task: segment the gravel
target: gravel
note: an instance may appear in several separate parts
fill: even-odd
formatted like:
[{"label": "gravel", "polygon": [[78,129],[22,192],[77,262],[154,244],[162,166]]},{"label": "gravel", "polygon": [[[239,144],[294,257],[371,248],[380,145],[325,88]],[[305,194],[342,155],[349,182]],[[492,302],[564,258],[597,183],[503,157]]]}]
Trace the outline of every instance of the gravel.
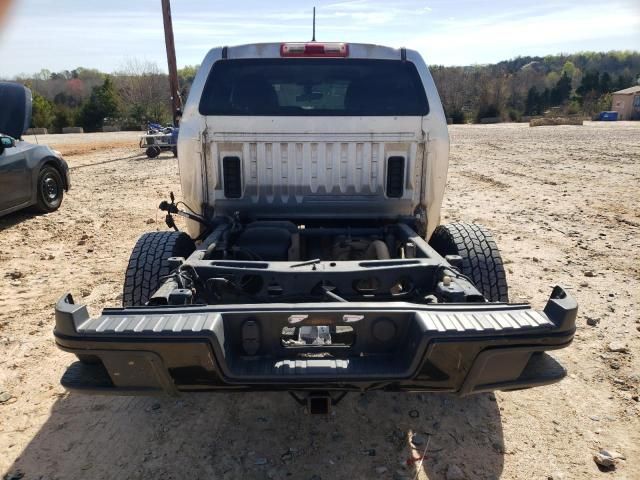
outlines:
[{"label": "gravel", "polygon": [[9,401],[9,400],[13,398],[13,396],[7,392],[3,391],[0,391],[0,403],[5,403]]},{"label": "gravel", "polygon": [[446,471],[446,472],[445,476],[446,480],[465,480],[465,476],[464,473],[460,467],[456,465],[449,465]]},{"label": "gravel", "polygon": [[593,458],[596,463],[601,466],[607,468],[615,468],[618,464],[620,460],[624,460],[626,458],[622,454],[613,450],[609,450],[602,449],[598,453],[594,454]]},{"label": "gravel", "polygon": [[610,352],[617,353],[628,353],[629,349],[626,343],[615,341],[613,342],[609,343],[608,347],[608,351]]},{"label": "gravel", "polygon": [[[10,435],[0,435],[0,472],[26,471],[28,478],[102,479],[116,468],[119,478],[161,477],[153,464],[162,463],[166,478],[266,478],[267,470],[277,467],[277,478],[308,479],[316,471],[326,478],[393,478],[397,460],[405,463],[412,446],[405,432],[431,432],[430,451],[419,478],[444,478],[448,465],[456,464],[468,478],[541,479],[558,470],[572,480],[604,479],[592,457],[602,447],[624,449],[627,461],[618,460],[615,477],[633,479],[640,472],[639,403],[630,398],[640,391],[627,380],[639,371],[640,334],[637,313],[639,228],[624,221],[640,222],[637,194],[640,122],[588,122],[584,127],[542,127],[531,130],[527,125],[451,126],[452,149],[442,215],[443,222],[475,221],[492,230],[511,272],[508,277],[511,298],[529,302],[537,309],[543,309],[554,283],[568,285],[579,304],[577,336],[568,348],[550,352],[570,373],[560,384],[526,390],[460,398],[443,394],[425,394],[422,402],[416,394],[379,393],[362,414],[353,415],[358,395],[348,395],[328,419],[304,415],[285,393],[183,394],[184,408],[162,400],[162,409],[151,415],[143,410],[153,402],[135,397],[93,397],[66,394],[59,384],[61,374],[75,357],[56,348],[50,332],[54,322],[52,304],[68,289],[96,315],[103,307],[120,305],[123,273],[133,244],[144,231],[166,228],[159,213],[157,225],[146,225],[145,220],[156,217],[157,205],[172,190],[182,200],[176,160],[168,156],[151,161],[137,154],[136,134],[132,135],[129,148],[114,148],[96,142],[103,134],[82,136],[98,147],[88,153],[69,156],[74,184],[59,212],[34,216],[26,212],[0,218],[0,245],[11,245],[11,249],[0,248],[0,297],[5,301],[0,316],[0,383],[20,402],[0,404],[0,428]],[[256,450],[272,463],[261,467],[242,462],[249,451]],[[629,354],[607,352],[608,343],[622,340],[628,345]],[[160,456],[142,465],[138,458],[141,445]],[[284,465],[280,456],[291,444],[304,447]],[[464,175],[479,172],[508,186],[496,189],[482,178]],[[18,270],[26,275],[18,280],[4,279],[5,273]],[[600,319],[599,328],[587,327],[585,315]],[[377,448],[376,458],[360,455],[363,448]],[[396,427],[403,433],[400,439],[385,440]],[[91,237],[84,248],[75,245],[84,233]],[[416,471],[408,466],[401,475],[412,480]],[[556,433],[550,419],[559,419],[563,433]],[[373,470],[379,464],[390,468],[379,476]],[[493,448],[494,441],[506,446],[504,455]],[[159,431],[160,416],[171,432]],[[56,257],[39,265],[41,254]],[[587,417],[603,412],[598,424]],[[621,365],[619,371],[609,368],[612,359]],[[586,269],[598,274],[592,278],[583,277]],[[82,453],[82,446],[90,446],[90,458]],[[418,421],[407,414],[413,410],[420,414]],[[603,431],[599,436],[589,431],[599,426]],[[588,288],[577,288],[580,281],[588,281]],[[598,238],[598,232],[607,232],[606,241]],[[255,420],[268,415],[268,424]],[[533,254],[543,261],[531,262]],[[90,407],[101,404],[99,413]]]},{"label": "gravel", "polygon": [[600,320],[597,318],[586,316],[586,321],[587,325],[592,326],[596,326],[599,324]]}]

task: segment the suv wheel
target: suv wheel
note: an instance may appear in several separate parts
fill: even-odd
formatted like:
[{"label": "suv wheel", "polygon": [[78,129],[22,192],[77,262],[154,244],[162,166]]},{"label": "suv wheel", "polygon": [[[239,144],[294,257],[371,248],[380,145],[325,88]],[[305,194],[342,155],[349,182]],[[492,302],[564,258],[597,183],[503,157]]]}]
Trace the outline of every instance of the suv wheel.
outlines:
[{"label": "suv wheel", "polygon": [[508,288],[504,266],[497,246],[490,232],[482,225],[462,223],[454,223],[438,226],[428,242],[441,256],[452,255],[459,255],[462,259],[461,273],[470,278],[475,285],[489,302],[508,302]]},{"label": "suv wheel", "polygon": [[188,257],[195,249],[195,245],[192,239],[184,232],[174,232],[165,231],[145,233],[139,238],[131,254],[125,276],[123,292],[123,307],[144,305],[158,288],[162,277],[167,276],[170,272],[168,260],[171,257]]},{"label": "suv wheel", "polygon": [[60,173],[55,167],[47,165],[42,168],[39,173],[37,183],[37,202],[35,206],[38,211],[44,213],[52,212],[58,209],[62,202],[64,194],[64,185],[62,177]]}]

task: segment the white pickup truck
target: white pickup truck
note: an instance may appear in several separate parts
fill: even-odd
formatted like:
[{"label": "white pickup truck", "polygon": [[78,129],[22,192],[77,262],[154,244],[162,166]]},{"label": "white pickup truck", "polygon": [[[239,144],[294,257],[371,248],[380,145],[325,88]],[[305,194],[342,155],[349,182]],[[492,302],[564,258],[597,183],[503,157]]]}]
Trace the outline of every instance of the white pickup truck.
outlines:
[{"label": "white pickup truck", "polygon": [[[446,120],[434,82],[424,61],[416,51],[361,44],[311,42],[249,45],[213,49],[208,53],[194,81],[182,118],[178,147],[183,202],[162,202],[171,231],[144,234],[133,249],[124,281],[124,307],[107,309],[94,319],[66,293],[57,304],[55,336],[59,347],[76,355],[80,361],[70,366],[62,381],[69,390],[109,394],[154,394],[217,390],[240,391],[286,390],[313,412],[324,413],[347,392],[368,390],[452,392],[463,395],[481,391],[518,389],[558,382],[566,373],[545,351],[566,347],[573,340],[577,303],[560,287],[555,287],[543,312],[524,304],[509,304],[505,272],[496,244],[483,226],[461,223],[440,225],[440,211],[445,188],[449,145]],[[188,217],[188,233],[177,231],[173,215]]]}]

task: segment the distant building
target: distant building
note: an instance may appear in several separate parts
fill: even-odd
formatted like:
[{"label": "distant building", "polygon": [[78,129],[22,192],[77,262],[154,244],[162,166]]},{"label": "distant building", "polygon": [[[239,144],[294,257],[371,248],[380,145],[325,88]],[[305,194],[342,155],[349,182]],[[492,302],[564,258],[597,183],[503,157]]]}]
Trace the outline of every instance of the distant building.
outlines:
[{"label": "distant building", "polygon": [[618,112],[618,120],[640,120],[640,85],[634,86],[618,91],[612,93],[612,111]]}]

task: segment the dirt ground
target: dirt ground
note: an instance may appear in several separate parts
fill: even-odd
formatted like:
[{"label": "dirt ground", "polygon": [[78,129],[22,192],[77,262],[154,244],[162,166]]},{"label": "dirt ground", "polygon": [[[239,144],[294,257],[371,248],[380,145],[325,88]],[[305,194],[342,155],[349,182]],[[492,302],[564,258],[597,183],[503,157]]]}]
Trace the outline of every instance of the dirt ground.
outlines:
[{"label": "dirt ground", "polygon": [[[166,153],[154,161],[141,156],[132,133],[39,137],[64,153],[72,169],[72,188],[58,213],[40,216],[20,212],[0,219],[0,473],[7,479],[284,479],[451,479],[547,479],[640,478],[640,323],[638,309],[640,294],[640,123],[616,123],[531,128],[525,125],[455,126],[451,130],[452,146],[450,176],[443,221],[461,220],[482,223],[493,230],[507,264],[512,300],[528,300],[541,309],[556,281],[568,287],[581,304],[575,343],[554,355],[570,372],[560,384],[520,392],[485,394],[462,399],[444,395],[370,393],[349,396],[327,417],[308,416],[285,394],[206,394],[169,398],[89,397],[65,393],[58,380],[74,357],[55,349],[52,333],[54,300],[69,290],[96,315],[105,306],[120,304],[123,273],[131,249],[140,233],[165,226],[155,208],[171,189],[179,196],[177,161]],[[613,472],[600,472],[592,457],[600,448],[613,449],[625,455]],[[610,352],[610,342],[621,342],[627,353]],[[416,432],[423,443],[414,451],[409,438]],[[410,461],[426,450],[424,463]]]}]

